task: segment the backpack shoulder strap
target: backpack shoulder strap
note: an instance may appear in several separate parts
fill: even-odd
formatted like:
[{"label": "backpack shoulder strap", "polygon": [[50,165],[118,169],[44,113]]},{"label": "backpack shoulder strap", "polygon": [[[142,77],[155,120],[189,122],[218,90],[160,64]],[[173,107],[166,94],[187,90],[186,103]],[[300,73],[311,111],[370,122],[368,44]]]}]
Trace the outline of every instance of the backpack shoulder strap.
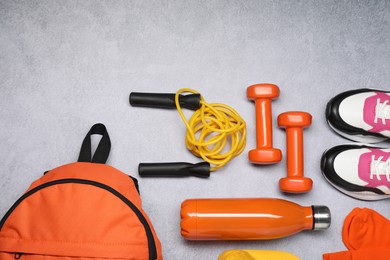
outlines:
[{"label": "backpack shoulder strap", "polygon": [[[88,162],[105,164],[108,158],[110,152],[111,144],[109,136],[106,127],[102,123],[98,123],[93,125],[83,141],[80,151],[78,162]],[[103,135],[97,147],[95,152],[92,157],[91,144],[91,135],[96,134]]]}]

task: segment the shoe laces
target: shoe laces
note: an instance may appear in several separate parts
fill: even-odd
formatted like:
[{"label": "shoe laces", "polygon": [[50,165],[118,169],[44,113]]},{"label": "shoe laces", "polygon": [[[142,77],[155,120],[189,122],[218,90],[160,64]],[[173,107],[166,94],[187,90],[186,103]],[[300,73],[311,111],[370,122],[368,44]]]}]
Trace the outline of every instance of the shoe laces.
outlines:
[{"label": "shoe laces", "polygon": [[382,103],[381,103],[379,98],[378,97],[375,111],[375,115],[374,122],[377,123],[379,118],[380,119],[382,120],[382,124],[386,125],[386,119],[390,119],[390,105],[386,105],[388,104],[388,100],[387,100]]},{"label": "shoe laces", "polygon": [[370,172],[371,170],[370,177],[371,181],[374,177],[375,176],[379,181],[383,180],[381,178],[382,175],[386,176],[387,181],[390,182],[390,156],[386,161],[382,161],[382,160],[384,156],[377,157],[379,158],[375,160],[375,156],[373,154],[372,156],[372,161],[370,167]]}]

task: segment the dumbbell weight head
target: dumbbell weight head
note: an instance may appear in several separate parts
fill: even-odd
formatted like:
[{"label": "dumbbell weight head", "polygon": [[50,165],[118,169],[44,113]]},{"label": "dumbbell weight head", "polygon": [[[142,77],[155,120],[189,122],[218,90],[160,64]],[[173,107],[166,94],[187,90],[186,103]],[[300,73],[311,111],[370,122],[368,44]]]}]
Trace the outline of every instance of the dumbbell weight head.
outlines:
[{"label": "dumbbell weight head", "polygon": [[283,128],[294,127],[298,127],[305,128],[310,126],[312,122],[312,117],[310,113],[299,111],[288,111],[290,112],[285,112],[279,115],[278,118],[278,123],[279,127]]},{"label": "dumbbell weight head", "polygon": [[263,148],[261,149],[254,149],[249,151],[248,154],[249,161],[256,164],[256,163],[261,164],[271,164],[276,163],[281,161],[282,157],[282,153],[280,149],[274,148]]},{"label": "dumbbell weight head", "polygon": [[277,85],[272,84],[268,83],[261,83],[263,84],[258,84],[252,85],[247,88],[247,98],[250,100],[256,101],[258,99],[275,99],[279,97],[280,91]]},{"label": "dumbbell weight head", "polygon": [[313,183],[312,179],[305,177],[295,176],[291,176],[293,177],[285,177],[280,179],[279,182],[279,189],[284,192],[293,193],[304,193],[309,191],[312,189]]}]

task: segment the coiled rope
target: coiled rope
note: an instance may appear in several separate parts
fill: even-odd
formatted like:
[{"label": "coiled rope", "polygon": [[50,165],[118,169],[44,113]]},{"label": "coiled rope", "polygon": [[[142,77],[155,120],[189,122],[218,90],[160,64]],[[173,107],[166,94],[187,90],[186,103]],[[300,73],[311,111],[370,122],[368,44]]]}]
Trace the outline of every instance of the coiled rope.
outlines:
[{"label": "coiled rope", "polygon": [[186,135],[185,142],[187,149],[191,151],[195,156],[200,157],[211,164],[211,171],[214,171],[224,166],[232,159],[242,153],[245,147],[246,141],[246,123],[234,109],[224,104],[218,103],[214,103],[210,104],[204,101],[202,95],[200,101],[201,107],[193,113],[193,114],[188,122],[179,104],[179,95],[186,92],[196,94],[200,94],[196,91],[188,88],[184,88],[177,91],[175,97],[175,101],[177,109],[182,119],[186,126]]}]

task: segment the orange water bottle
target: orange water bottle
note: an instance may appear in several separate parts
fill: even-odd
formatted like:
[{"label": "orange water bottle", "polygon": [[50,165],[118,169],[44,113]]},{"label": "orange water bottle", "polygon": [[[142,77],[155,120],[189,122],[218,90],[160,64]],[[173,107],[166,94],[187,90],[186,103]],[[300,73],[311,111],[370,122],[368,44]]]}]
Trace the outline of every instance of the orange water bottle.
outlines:
[{"label": "orange water bottle", "polygon": [[313,230],[321,230],[326,229],[330,226],[331,218],[329,209],[325,206],[301,206],[297,204],[286,200],[269,198],[259,198],[237,199],[190,199],[183,202],[181,206],[181,234],[184,238],[192,240],[262,240],[279,238],[291,235],[306,229]]}]

